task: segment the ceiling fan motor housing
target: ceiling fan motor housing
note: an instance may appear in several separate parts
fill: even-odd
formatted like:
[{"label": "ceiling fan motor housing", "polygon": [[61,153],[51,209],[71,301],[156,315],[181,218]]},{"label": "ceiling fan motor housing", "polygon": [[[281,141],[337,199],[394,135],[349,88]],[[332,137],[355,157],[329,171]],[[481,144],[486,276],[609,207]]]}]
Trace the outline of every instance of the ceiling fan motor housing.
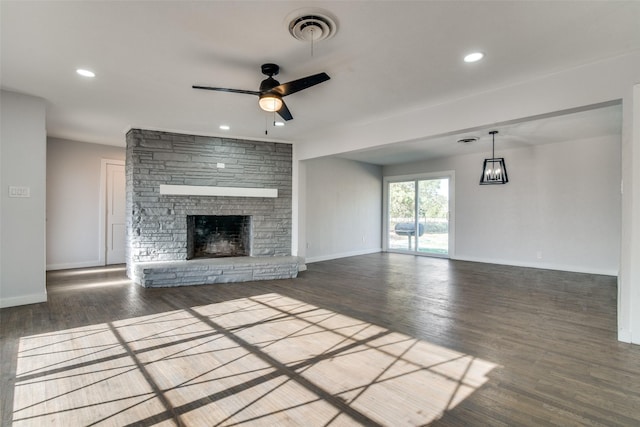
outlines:
[{"label": "ceiling fan motor housing", "polygon": [[264,93],[268,91],[281,84],[272,77],[279,73],[279,65],[272,63],[266,63],[261,66],[261,72],[269,77],[263,80],[260,85],[259,91]]},{"label": "ceiling fan motor housing", "polygon": [[277,64],[271,63],[266,63],[261,66],[261,70],[263,74],[264,74],[271,77],[271,76],[278,75],[279,71],[279,67]]},{"label": "ceiling fan motor housing", "polygon": [[260,85],[259,90],[261,92],[267,92],[279,85],[281,84],[276,80],[273,77],[269,76],[268,78],[263,80]]}]

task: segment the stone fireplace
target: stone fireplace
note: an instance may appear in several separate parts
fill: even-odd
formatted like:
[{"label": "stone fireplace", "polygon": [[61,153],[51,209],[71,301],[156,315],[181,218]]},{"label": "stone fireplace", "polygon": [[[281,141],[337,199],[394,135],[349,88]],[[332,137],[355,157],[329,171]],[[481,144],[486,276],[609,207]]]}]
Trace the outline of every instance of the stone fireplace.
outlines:
[{"label": "stone fireplace", "polygon": [[212,258],[246,256],[251,255],[251,216],[241,215],[187,215],[187,259],[202,258]]},{"label": "stone fireplace", "polygon": [[[292,149],[290,144],[231,139],[132,129],[127,134],[126,165],[127,209],[127,273],[135,282],[145,286],[169,286],[293,277],[297,275],[300,259],[291,256],[292,198]],[[220,231],[231,223],[235,223],[236,231]],[[248,237],[239,237],[240,232],[247,232]],[[188,237],[193,231],[197,236]]]}]

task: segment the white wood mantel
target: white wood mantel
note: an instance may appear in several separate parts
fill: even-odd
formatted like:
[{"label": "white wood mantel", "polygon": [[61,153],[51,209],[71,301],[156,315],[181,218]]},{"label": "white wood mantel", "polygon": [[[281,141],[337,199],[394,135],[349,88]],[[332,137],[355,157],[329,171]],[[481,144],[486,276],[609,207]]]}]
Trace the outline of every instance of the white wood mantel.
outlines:
[{"label": "white wood mantel", "polygon": [[167,195],[202,196],[244,197],[255,197],[278,198],[278,189],[264,188],[232,187],[206,186],[174,185],[168,185],[160,184],[160,195]]}]

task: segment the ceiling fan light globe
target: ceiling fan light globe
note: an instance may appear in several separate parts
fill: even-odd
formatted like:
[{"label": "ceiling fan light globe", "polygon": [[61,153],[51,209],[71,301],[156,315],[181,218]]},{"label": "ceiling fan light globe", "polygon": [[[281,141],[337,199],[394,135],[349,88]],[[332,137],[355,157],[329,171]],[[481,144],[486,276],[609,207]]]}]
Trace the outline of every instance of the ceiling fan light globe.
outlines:
[{"label": "ceiling fan light globe", "polygon": [[265,94],[260,96],[259,101],[259,105],[262,110],[269,112],[275,112],[279,111],[282,107],[283,103],[282,99],[278,96],[273,94]]}]

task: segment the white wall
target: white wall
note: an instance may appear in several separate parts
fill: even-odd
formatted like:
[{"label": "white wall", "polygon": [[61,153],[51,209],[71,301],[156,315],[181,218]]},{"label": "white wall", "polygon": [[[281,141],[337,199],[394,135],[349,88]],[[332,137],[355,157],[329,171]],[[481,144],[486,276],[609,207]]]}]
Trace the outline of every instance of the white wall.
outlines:
[{"label": "white wall", "polygon": [[[45,280],[45,239],[46,155],[45,103],[42,99],[1,90],[0,95],[1,125],[0,154],[0,306],[4,307],[42,302],[47,300]],[[9,198],[9,186],[28,187],[30,194],[28,198]]]},{"label": "white wall", "polygon": [[301,248],[306,250],[306,262],[312,262],[381,251],[382,175],[382,167],[338,158],[324,158],[304,162],[306,173],[306,186],[303,194],[306,199],[306,241],[301,243]]},{"label": "white wall", "polygon": [[101,235],[103,231],[102,218],[100,214],[101,180],[101,164],[103,159],[125,161],[125,148],[48,138],[47,146],[47,269],[51,270],[105,265],[101,258],[100,245],[104,245]]},{"label": "white wall", "polygon": [[621,203],[620,186],[620,136],[611,136],[502,151],[498,152],[505,160],[510,182],[505,185],[479,186],[480,173],[484,154],[475,154],[404,165],[388,166],[382,171],[385,176],[413,174],[453,169],[456,173],[455,206],[456,241],[455,252],[451,257],[457,259],[612,275],[617,275],[619,268]]}]

